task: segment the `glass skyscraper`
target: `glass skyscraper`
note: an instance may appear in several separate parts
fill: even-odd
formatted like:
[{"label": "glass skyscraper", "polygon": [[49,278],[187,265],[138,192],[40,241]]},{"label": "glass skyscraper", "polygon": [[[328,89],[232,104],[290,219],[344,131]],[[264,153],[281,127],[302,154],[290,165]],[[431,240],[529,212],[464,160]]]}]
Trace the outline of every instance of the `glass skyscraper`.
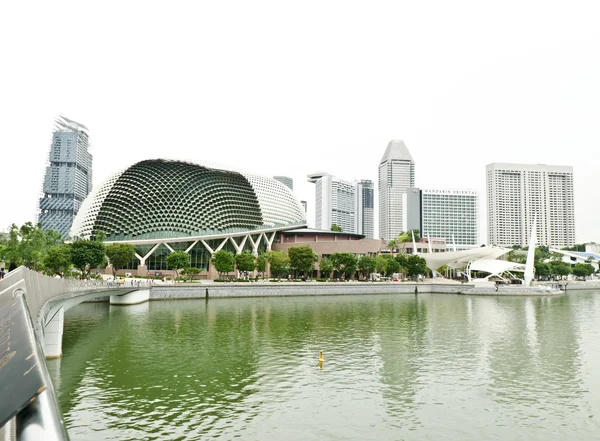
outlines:
[{"label": "glass skyscraper", "polygon": [[42,229],[53,229],[58,231],[66,239],[74,219],[80,208],[83,201],[92,189],[92,155],[88,152],[89,144],[88,128],[61,115],[55,122],[55,130],[53,134],[43,185],[43,196],[40,200],[38,220],[42,225]]}]

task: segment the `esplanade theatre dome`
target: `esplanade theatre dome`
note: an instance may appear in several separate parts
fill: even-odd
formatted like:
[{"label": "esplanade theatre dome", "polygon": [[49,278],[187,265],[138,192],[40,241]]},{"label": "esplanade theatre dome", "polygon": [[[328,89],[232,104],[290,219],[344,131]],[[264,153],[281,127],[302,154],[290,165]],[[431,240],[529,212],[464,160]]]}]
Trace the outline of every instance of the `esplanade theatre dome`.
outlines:
[{"label": "esplanade theatre dome", "polygon": [[251,234],[257,231],[274,231],[306,225],[304,210],[288,187],[272,178],[242,173],[181,161],[154,159],[139,162],[117,173],[95,188],[85,200],[74,221],[71,231],[71,238],[89,239],[95,231],[104,231],[108,241],[122,241],[133,242],[165,239],[213,237],[244,233]]}]

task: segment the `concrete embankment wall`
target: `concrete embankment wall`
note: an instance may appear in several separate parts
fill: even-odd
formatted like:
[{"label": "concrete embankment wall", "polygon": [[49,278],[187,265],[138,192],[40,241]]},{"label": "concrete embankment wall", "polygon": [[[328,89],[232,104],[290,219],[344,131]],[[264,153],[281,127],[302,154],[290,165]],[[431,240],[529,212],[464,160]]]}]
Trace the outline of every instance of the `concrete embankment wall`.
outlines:
[{"label": "concrete embankment wall", "polygon": [[299,296],[348,295],[385,294],[414,294],[416,286],[419,293],[432,293],[436,292],[453,293],[458,293],[472,287],[472,285],[439,285],[423,283],[414,284],[402,283],[393,284],[379,283],[282,283],[260,284],[249,283],[227,284],[215,284],[206,285],[186,286],[179,285],[161,286],[152,286],[150,294],[150,300],[184,299],[193,298],[205,298],[207,289],[210,298],[247,297],[274,297]]},{"label": "concrete embankment wall", "polygon": [[591,290],[600,291],[600,282],[592,281],[572,281],[567,283],[561,282],[560,284],[563,290],[564,290],[566,286],[567,293],[568,291],[583,290]]},{"label": "concrete embankment wall", "polygon": [[261,284],[248,283],[228,284],[215,284],[206,285],[184,286],[180,285],[153,286],[150,291],[150,300],[188,299],[199,298],[205,298],[208,289],[208,298],[271,297],[345,295],[394,294],[414,294],[416,287],[420,294],[431,293],[481,295],[555,295],[561,292],[521,287],[501,287],[498,292],[493,288],[475,288],[472,284],[384,283],[283,283]]}]

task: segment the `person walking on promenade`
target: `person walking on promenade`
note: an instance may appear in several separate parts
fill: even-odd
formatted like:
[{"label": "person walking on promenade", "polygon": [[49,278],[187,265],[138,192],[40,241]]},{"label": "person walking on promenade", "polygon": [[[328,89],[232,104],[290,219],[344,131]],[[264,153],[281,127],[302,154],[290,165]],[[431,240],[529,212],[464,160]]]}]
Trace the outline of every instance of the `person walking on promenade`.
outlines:
[{"label": "person walking on promenade", "polygon": [[5,270],[4,268],[0,268],[0,280],[2,280],[5,276]]}]

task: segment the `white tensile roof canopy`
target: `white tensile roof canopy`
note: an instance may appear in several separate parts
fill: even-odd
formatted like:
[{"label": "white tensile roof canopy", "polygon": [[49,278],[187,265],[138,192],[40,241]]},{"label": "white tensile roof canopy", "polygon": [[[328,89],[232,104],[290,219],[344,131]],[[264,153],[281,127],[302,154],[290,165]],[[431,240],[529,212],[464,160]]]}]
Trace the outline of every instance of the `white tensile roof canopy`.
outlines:
[{"label": "white tensile roof canopy", "polygon": [[494,260],[502,256],[510,251],[509,249],[490,246],[483,246],[483,247],[466,250],[445,252],[441,253],[430,253],[418,254],[425,259],[428,267],[435,270],[447,264],[450,268],[457,269],[463,268],[469,263],[481,259]]},{"label": "white tensile roof canopy", "polygon": [[490,259],[479,259],[469,263],[469,275],[471,271],[479,271],[488,273],[490,274],[484,278],[488,279],[493,276],[499,276],[503,273],[508,272],[525,272],[525,264],[521,264],[507,261]]}]

